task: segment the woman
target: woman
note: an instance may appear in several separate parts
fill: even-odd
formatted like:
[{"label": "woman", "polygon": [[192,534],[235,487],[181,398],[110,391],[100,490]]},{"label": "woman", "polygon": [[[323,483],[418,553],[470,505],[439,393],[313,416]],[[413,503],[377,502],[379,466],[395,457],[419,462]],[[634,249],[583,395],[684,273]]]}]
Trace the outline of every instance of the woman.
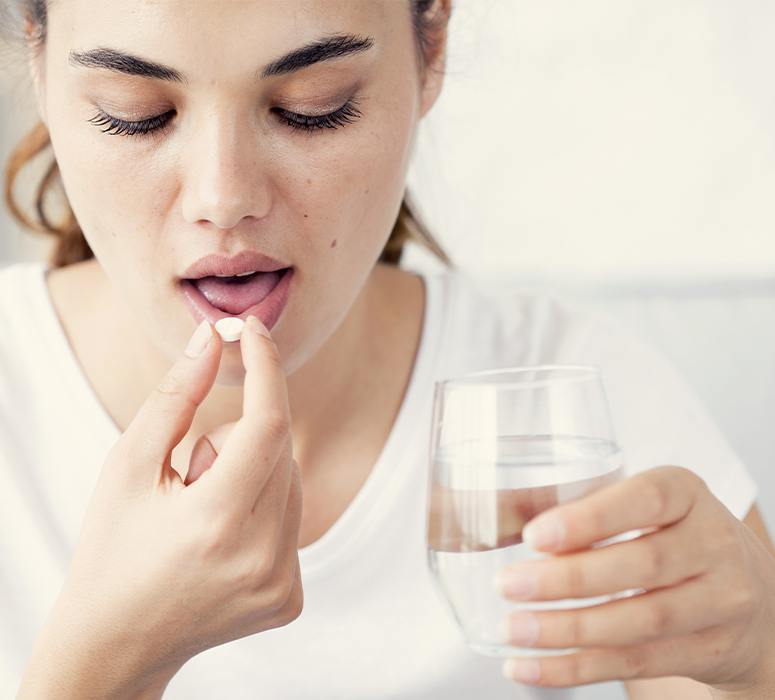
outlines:
[{"label": "woman", "polygon": [[[755,485],[681,379],[657,356],[605,319],[547,298],[487,299],[459,273],[411,274],[398,268],[403,241],[411,235],[448,262],[404,200],[406,171],[418,124],[441,92],[450,2],[426,0],[94,3],[90,0],[18,1],[41,122],[15,151],[8,170],[8,199],[19,217],[12,186],[23,165],[50,143],[55,158],[38,191],[36,226],[58,237],[49,263],[11,265],[0,278],[1,358],[0,454],[6,507],[2,510],[4,687],[21,697],[322,698],[541,697],[540,685],[564,687],[621,677],[632,698],[699,697],[758,697],[775,690],[771,628],[775,611],[775,560],[753,500]],[[579,653],[497,672],[501,662],[468,652],[429,578],[424,553],[425,450],[433,380],[486,367],[568,361],[601,365],[631,473],[626,480],[534,519],[556,537],[543,547],[570,553],[507,572],[505,595],[517,598],[577,597],[641,586],[649,593],[592,609],[513,617],[512,641],[542,647],[582,646]],[[225,343],[211,328],[224,315],[252,316],[239,343]],[[638,526],[655,530],[639,540],[593,551],[591,542]],[[69,215],[52,224],[45,193],[60,178]]]}]

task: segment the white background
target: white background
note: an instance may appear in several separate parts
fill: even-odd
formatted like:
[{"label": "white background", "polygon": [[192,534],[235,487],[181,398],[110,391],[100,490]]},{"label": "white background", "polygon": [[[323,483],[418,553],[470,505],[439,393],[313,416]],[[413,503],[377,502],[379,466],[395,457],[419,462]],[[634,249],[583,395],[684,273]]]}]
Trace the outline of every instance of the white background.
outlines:
[{"label": "white background", "polygon": [[692,275],[769,274],[774,270],[775,113],[774,47],[775,4],[766,0],[579,1],[460,0],[453,15],[447,79],[442,96],[426,118],[410,183],[426,206],[426,216],[460,261],[471,267],[546,270],[552,273]]}]

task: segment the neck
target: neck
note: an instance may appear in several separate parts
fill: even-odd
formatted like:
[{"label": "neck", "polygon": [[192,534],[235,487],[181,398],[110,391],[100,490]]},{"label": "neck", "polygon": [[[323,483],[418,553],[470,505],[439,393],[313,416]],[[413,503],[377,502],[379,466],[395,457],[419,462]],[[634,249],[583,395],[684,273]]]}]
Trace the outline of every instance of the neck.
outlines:
[{"label": "neck", "polygon": [[[370,273],[363,287],[338,327],[306,362],[286,378],[292,419],[292,440],[297,461],[312,470],[327,446],[353,432],[353,422],[367,420],[368,410],[387,387],[404,378],[407,362],[410,369],[421,326],[422,302],[422,284],[418,278],[386,265],[378,264]],[[93,352],[97,356],[113,358],[110,368],[123,367],[122,377],[133,377],[132,382],[103,376],[101,384],[109,388],[102,398],[120,429],[124,430],[152,388],[169,368],[170,361],[141,334],[133,333],[133,321],[109,291],[109,281],[96,261],[89,261],[81,279],[90,293],[77,295],[82,299],[97,300],[94,307],[79,309],[78,317],[95,328],[94,319],[101,318],[99,338],[89,338],[82,352]],[[215,384],[198,410],[188,435],[183,439],[190,444],[180,450],[182,459],[172,462],[177,466],[186,458],[197,437],[240,417],[242,406],[242,387]],[[69,335],[86,338],[86,327],[82,326]],[[391,328],[390,335],[384,334],[384,328]]]}]

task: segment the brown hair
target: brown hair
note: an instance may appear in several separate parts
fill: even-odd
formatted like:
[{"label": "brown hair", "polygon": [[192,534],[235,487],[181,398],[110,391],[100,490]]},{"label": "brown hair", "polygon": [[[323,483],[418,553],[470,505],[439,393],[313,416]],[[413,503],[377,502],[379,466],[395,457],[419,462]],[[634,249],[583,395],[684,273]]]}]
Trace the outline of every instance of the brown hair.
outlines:
[{"label": "brown hair", "polygon": [[[49,134],[44,122],[38,122],[19,142],[9,156],[5,172],[5,202],[12,216],[24,227],[32,231],[55,236],[56,242],[49,261],[52,268],[61,267],[95,257],[67,201],[62,185],[56,160],[52,155],[35,190],[34,201],[35,218],[26,214],[16,200],[14,186],[20,172],[50,146]],[[414,241],[429,251],[449,267],[455,266],[420,218],[407,189],[404,195],[396,221],[379,258],[380,262],[399,265],[406,241]],[[423,76],[440,47],[451,10],[452,0],[440,3],[440,10],[430,13],[435,4],[434,0],[410,0],[417,61]],[[47,24],[47,10],[51,0],[19,0],[25,19],[25,37],[35,48],[45,43]],[[56,188],[60,191],[65,213],[58,221],[52,221],[45,204]]]}]

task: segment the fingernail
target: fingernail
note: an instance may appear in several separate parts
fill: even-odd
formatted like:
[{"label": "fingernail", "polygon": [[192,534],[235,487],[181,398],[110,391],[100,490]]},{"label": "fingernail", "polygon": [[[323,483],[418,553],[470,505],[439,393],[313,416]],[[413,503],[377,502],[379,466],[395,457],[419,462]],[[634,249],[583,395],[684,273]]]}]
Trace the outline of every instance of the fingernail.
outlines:
[{"label": "fingernail", "polygon": [[203,320],[196,329],[190,339],[184,351],[185,355],[192,358],[198,357],[205,350],[211,339],[212,335],[209,321]]},{"label": "fingernail", "polygon": [[537,682],[540,677],[540,666],[538,662],[533,660],[511,659],[507,659],[504,663],[502,669],[503,674],[507,679],[533,683]]},{"label": "fingernail", "polygon": [[536,594],[538,586],[537,578],[534,574],[527,572],[505,571],[499,571],[495,578],[495,586],[501,595],[511,598],[524,599],[532,597]]},{"label": "fingernail", "polygon": [[270,333],[259,319],[253,315],[249,315],[246,321],[247,325],[257,333],[268,338],[272,338],[271,337]]},{"label": "fingernail", "polygon": [[561,544],[565,537],[564,526],[560,518],[555,516],[548,516],[544,518],[539,517],[534,521],[525,526],[522,532],[523,541],[530,546],[534,548],[554,547]]},{"label": "fingernail", "polygon": [[510,617],[503,621],[502,626],[502,631],[505,635],[507,642],[514,645],[523,645],[532,646],[538,640],[540,632],[540,627],[536,617],[528,613],[513,613]]}]

